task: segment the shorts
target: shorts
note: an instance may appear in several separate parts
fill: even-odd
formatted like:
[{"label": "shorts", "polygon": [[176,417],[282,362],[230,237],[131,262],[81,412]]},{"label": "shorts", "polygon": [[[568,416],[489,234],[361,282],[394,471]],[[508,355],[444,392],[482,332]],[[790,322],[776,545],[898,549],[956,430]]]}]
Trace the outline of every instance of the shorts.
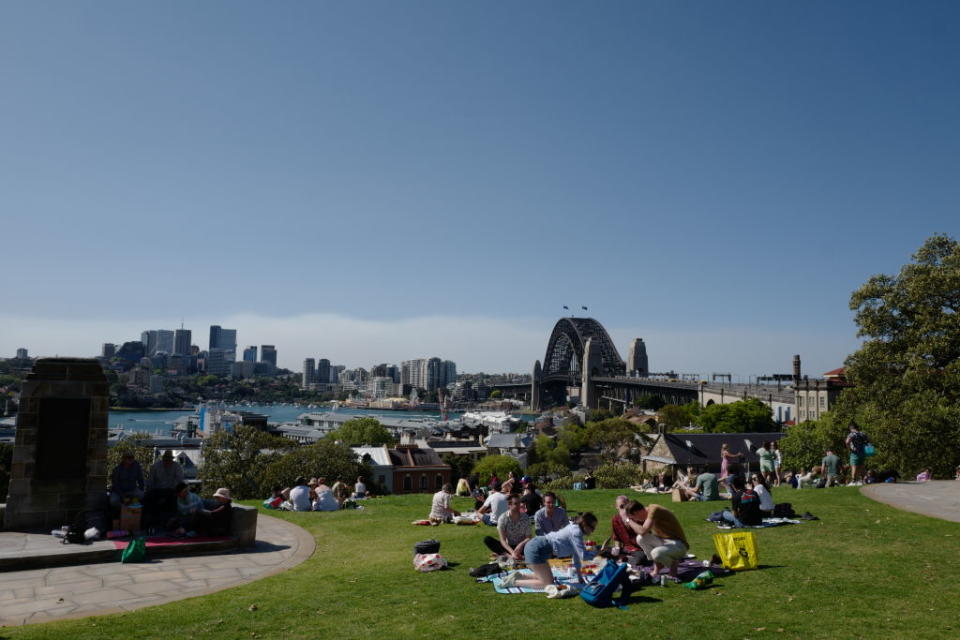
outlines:
[{"label": "shorts", "polygon": [[865,455],[851,452],[850,456],[850,460],[849,462],[851,466],[858,466],[864,463],[865,459]]},{"label": "shorts", "polygon": [[527,565],[544,564],[552,557],[553,553],[552,545],[547,537],[537,536],[530,540],[524,547],[524,558]]},{"label": "shorts", "polygon": [[761,460],[760,464],[760,468],[761,472],[774,472],[774,466],[773,462],[765,460]]}]

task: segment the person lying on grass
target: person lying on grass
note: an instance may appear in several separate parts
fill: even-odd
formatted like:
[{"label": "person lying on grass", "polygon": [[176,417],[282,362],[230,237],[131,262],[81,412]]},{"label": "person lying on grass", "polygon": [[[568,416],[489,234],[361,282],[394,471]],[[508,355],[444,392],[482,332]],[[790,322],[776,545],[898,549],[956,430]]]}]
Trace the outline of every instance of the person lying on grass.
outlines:
[{"label": "person lying on grass", "polygon": [[586,511],[561,530],[552,532],[531,539],[524,547],[524,557],[528,568],[532,569],[534,576],[522,577],[519,572],[513,572],[502,580],[502,585],[508,587],[544,588],[555,583],[549,561],[551,556],[560,557],[571,556],[579,582],[584,583],[581,568],[584,560],[592,556],[585,549],[583,538],[595,531],[597,524],[596,515]]},{"label": "person lying on grass", "polygon": [[676,581],[679,561],[684,558],[690,546],[683,529],[675,515],[664,507],[655,504],[646,509],[640,502],[632,501],[627,506],[628,517],[636,523],[641,525],[640,533],[637,537],[637,544],[654,563],[652,573],[654,577],[663,569],[667,568],[670,576]]}]

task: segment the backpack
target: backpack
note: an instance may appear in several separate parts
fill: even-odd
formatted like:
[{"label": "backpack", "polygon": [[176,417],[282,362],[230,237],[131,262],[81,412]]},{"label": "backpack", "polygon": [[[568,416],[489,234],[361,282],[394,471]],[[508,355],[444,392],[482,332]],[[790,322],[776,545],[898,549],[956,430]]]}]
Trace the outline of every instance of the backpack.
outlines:
[{"label": "backpack", "polygon": [[[589,604],[596,607],[603,607],[616,606],[620,608],[625,608],[625,603],[634,588],[628,576],[628,563],[619,564],[608,561],[603,568],[579,593],[580,597]],[[614,594],[619,588],[620,596],[614,600]]]},{"label": "backpack", "polygon": [[85,513],[80,513],[76,518],[73,523],[69,525],[67,532],[61,542],[64,544],[83,544],[87,542],[84,534],[85,524]]},{"label": "backpack", "polygon": [[783,518],[793,518],[797,516],[793,509],[791,503],[779,503],[774,505],[773,515],[774,517]]}]

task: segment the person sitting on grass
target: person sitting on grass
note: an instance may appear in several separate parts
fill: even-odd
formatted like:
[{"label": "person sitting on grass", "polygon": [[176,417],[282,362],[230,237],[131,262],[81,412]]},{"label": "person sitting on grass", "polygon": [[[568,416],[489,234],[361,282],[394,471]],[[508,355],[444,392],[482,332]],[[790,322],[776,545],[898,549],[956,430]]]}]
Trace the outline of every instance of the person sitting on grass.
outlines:
[{"label": "person sitting on grass", "polygon": [[524,485],[524,491],[520,499],[523,511],[532,518],[543,505],[543,500],[532,481],[527,481]]},{"label": "person sitting on grass", "polygon": [[633,522],[629,517],[626,511],[626,506],[630,501],[628,497],[624,495],[619,495],[616,499],[615,504],[617,511],[611,519],[612,535],[615,545],[619,550],[617,555],[624,556],[636,554],[641,550],[636,544],[636,537],[640,531],[640,526]]},{"label": "person sitting on grass", "polygon": [[675,515],[664,507],[655,504],[647,508],[639,502],[631,501],[626,508],[629,518],[641,526],[636,543],[653,562],[651,577],[656,577],[663,568],[668,569],[669,576],[676,581],[678,564],[686,555],[689,545],[683,529]]},{"label": "person sitting on grass", "polygon": [[358,476],[354,488],[353,499],[363,499],[367,498],[367,488],[364,482],[363,476]]},{"label": "person sitting on grass", "polygon": [[295,486],[289,491],[289,500],[294,511],[311,511],[312,507],[310,494],[311,490],[307,483],[306,478],[301,476],[295,480]]},{"label": "person sitting on grass", "polygon": [[564,508],[558,505],[558,497],[552,492],[546,492],[543,497],[543,505],[534,515],[534,520],[536,533],[539,537],[548,533],[558,531],[566,527],[570,521]]},{"label": "person sitting on grass", "polygon": [[499,540],[489,536],[484,537],[484,542],[491,551],[498,555],[509,555],[516,561],[521,561],[523,557],[523,548],[531,538],[532,518],[520,510],[521,501],[516,495],[509,495],[508,500],[508,511],[500,516],[497,526],[499,536]]},{"label": "person sitting on grass", "polygon": [[492,526],[497,526],[498,521],[500,516],[507,511],[507,495],[501,491],[502,487],[499,480],[492,485],[492,491],[478,511],[481,514],[483,523]]},{"label": "person sitting on grass", "polygon": [[687,500],[694,501],[711,501],[720,499],[719,490],[719,485],[716,474],[706,471],[698,474],[693,488],[681,488]]},{"label": "person sitting on grass", "polygon": [[263,503],[263,507],[270,509],[279,509],[283,503],[285,498],[284,497],[283,488],[279,485],[277,485],[272,488],[272,494],[270,498],[266,499]]},{"label": "person sitting on grass", "polygon": [[445,483],[440,490],[435,493],[432,498],[431,510],[428,518],[431,522],[440,523],[446,523],[451,521],[453,517],[461,514],[450,507],[453,489],[450,483]]},{"label": "person sitting on grass", "polygon": [[925,468],[921,473],[916,476],[916,482],[927,482],[933,479],[933,476],[931,468]]},{"label": "person sitting on grass", "polygon": [[751,477],[752,490],[756,493],[760,501],[760,509],[764,517],[771,516],[775,506],[771,491],[763,475],[754,473]]},{"label": "person sitting on grass", "polygon": [[331,490],[339,506],[342,506],[345,501],[350,497],[350,490],[346,483],[341,480],[343,479],[338,477]]},{"label": "person sitting on grass", "polygon": [[760,511],[760,499],[754,491],[747,486],[743,477],[738,475],[731,477],[731,509],[722,511],[722,519],[738,529],[747,526],[755,526],[762,523],[762,515]]},{"label": "person sitting on grass", "polygon": [[826,487],[830,487],[838,484],[841,480],[841,468],[842,464],[840,458],[834,454],[833,449],[827,449],[821,463],[822,472],[826,477]]},{"label": "person sitting on grass", "polygon": [[578,581],[582,584],[584,580],[581,570],[583,561],[591,557],[585,549],[584,536],[592,534],[597,528],[597,517],[589,512],[585,512],[559,531],[553,531],[541,536],[534,537],[526,543],[523,553],[526,564],[533,572],[534,576],[526,577],[518,572],[513,572],[503,579],[500,584],[507,587],[545,588],[555,582],[549,562],[550,557],[571,557]]},{"label": "person sitting on grass", "polygon": [[324,479],[320,478],[315,492],[317,497],[312,504],[312,510],[317,511],[336,511],[340,509],[340,503],[337,501],[331,488],[327,486]]}]

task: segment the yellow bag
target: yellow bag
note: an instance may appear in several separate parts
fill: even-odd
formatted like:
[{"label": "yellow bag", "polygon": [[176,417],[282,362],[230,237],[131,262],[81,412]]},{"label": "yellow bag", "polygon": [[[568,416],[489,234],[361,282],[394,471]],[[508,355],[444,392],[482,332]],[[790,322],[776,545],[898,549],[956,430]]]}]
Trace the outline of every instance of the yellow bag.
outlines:
[{"label": "yellow bag", "polygon": [[715,547],[724,567],[733,570],[742,570],[753,569],[758,566],[758,554],[755,534],[751,531],[740,531],[732,533],[719,533],[713,535]]}]

